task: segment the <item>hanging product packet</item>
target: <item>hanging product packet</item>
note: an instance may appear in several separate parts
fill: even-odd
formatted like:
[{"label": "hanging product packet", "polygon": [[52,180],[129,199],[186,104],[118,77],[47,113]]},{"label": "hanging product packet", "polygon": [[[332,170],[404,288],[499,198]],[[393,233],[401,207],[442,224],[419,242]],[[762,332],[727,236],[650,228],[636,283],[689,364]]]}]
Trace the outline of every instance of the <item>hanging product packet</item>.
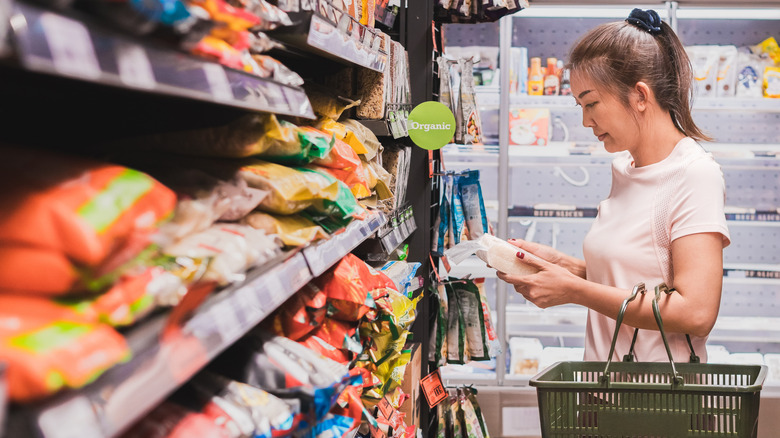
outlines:
[{"label": "hanging product packet", "polygon": [[466,226],[468,233],[468,240],[474,240],[479,238],[488,231],[488,219],[486,214],[484,201],[480,183],[478,170],[466,171],[458,180],[460,196]]},{"label": "hanging product packet", "polygon": [[448,344],[447,340],[448,328],[448,318],[449,312],[448,308],[447,295],[444,285],[440,283],[435,294],[435,300],[436,316],[432,324],[429,359],[435,366],[440,367],[446,365],[448,352],[447,350]]},{"label": "hanging product packet", "polygon": [[501,351],[501,344],[498,339],[497,332],[491,318],[491,312],[488,299],[485,290],[485,278],[474,279],[474,283],[477,287],[479,291],[485,323],[485,331],[487,336],[489,356],[492,358],[496,358]]},{"label": "hanging product packet", "polygon": [[490,438],[490,436],[487,427],[487,423],[485,419],[480,406],[478,402],[477,393],[477,389],[472,387],[466,387],[462,389],[465,393],[468,401],[471,405],[478,420],[481,430],[483,438]]},{"label": "hanging product packet", "polygon": [[460,181],[461,175],[455,174],[454,173],[451,187],[452,191],[452,200],[450,206],[452,210],[451,215],[451,234],[452,238],[450,241],[453,247],[463,240],[467,240],[466,218],[465,218],[460,188]]},{"label": "hanging product packet", "polygon": [[473,66],[479,63],[479,59],[470,58],[466,59],[462,58],[458,60],[462,74],[461,87],[460,91],[461,95],[461,104],[463,124],[460,126],[464,131],[462,135],[463,140],[463,144],[482,144],[482,126],[477,104],[476,99],[476,93],[474,87]]},{"label": "hanging product packet", "polygon": [[458,388],[458,400],[463,414],[464,432],[465,432],[464,437],[469,438],[486,438],[483,432],[482,426],[480,422],[474,407],[470,399],[466,393],[467,388]]},{"label": "hanging product packet", "polygon": [[274,235],[278,236],[282,241],[285,246],[292,247],[302,246],[314,241],[328,238],[330,236],[321,227],[310,220],[300,215],[277,215],[256,211],[246,216],[241,222],[256,229],[264,231],[269,236]]},{"label": "hanging product packet", "polygon": [[447,321],[448,321],[446,342],[447,340],[447,364],[465,364],[470,359],[467,355],[467,348],[466,326],[463,313],[460,308],[460,302],[457,294],[454,289],[445,283],[445,289],[447,297],[448,309]]},{"label": "hanging product packet", "polygon": [[441,257],[449,247],[449,233],[451,217],[452,182],[451,175],[445,175],[441,177],[443,181],[443,186],[442,195],[440,200],[439,213],[434,225],[433,242],[434,246],[432,250],[433,254]]},{"label": "hanging product packet", "polygon": [[463,331],[465,332],[466,344],[466,348],[469,358],[474,361],[490,360],[488,341],[486,330],[486,325],[479,290],[472,280],[463,280],[451,279],[445,286],[453,292],[448,297],[453,295],[457,298],[458,308],[463,321]]}]

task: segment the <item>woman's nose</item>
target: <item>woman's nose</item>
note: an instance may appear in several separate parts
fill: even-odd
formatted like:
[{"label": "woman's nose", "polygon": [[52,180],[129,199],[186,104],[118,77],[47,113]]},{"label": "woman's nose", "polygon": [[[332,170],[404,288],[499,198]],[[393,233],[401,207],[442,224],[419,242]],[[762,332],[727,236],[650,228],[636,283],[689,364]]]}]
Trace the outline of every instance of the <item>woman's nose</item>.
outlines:
[{"label": "woman's nose", "polygon": [[582,123],[584,127],[589,128],[591,128],[595,126],[591,117],[586,116],[585,112],[583,111],[582,119]]}]

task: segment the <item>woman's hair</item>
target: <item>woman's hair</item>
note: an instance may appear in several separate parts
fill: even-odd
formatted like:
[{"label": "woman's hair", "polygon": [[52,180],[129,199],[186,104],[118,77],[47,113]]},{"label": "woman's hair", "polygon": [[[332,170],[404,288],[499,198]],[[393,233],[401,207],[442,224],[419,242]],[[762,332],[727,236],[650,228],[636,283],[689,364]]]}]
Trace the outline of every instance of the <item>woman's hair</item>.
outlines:
[{"label": "woman's hair", "polygon": [[712,140],[695,124],[691,115],[691,104],[694,76],[690,61],[680,41],[670,26],[661,21],[660,32],[653,34],[633,24],[624,21],[603,24],[591,30],[578,41],[571,51],[568,66],[572,73],[584,75],[594,82],[598,87],[615,96],[628,108],[629,104],[628,97],[631,91],[638,82],[645,82],[652,90],[661,108],[669,112],[676,127],[685,135],[700,141]]}]

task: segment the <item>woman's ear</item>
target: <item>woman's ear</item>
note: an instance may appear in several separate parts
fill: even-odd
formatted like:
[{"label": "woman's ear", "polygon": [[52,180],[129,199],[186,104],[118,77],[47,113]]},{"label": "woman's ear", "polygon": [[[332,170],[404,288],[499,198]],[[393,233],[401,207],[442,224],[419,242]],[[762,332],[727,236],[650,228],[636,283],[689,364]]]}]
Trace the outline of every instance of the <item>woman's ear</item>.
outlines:
[{"label": "woman's ear", "polygon": [[641,82],[637,82],[634,88],[635,96],[636,100],[635,101],[636,109],[641,112],[646,110],[650,102],[654,97],[652,91],[648,85],[644,82],[640,81]]}]

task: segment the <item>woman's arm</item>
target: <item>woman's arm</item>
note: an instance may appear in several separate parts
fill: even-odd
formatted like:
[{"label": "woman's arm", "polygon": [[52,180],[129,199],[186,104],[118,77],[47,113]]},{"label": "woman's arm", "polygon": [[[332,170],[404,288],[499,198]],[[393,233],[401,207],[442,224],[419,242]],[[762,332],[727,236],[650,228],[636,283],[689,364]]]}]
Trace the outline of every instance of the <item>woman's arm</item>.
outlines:
[{"label": "woman's arm", "polygon": [[[700,233],[681,237],[672,242],[672,253],[675,293],[664,297],[659,302],[665,330],[672,332],[685,333],[697,336],[706,336],[714,325],[719,309],[722,284],[722,236],[718,233]],[[498,273],[499,278],[511,284],[528,300],[542,308],[571,303],[582,305],[615,319],[623,300],[628,296],[629,291],[588,281],[561,266],[542,260],[529,259],[524,261],[538,268],[540,273],[519,277]],[[657,329],[651,306],[654,285],[647,285],[649,289],[645,296],[640,296],[628,306],[624,320],[625,324],[642,329]]]}]

